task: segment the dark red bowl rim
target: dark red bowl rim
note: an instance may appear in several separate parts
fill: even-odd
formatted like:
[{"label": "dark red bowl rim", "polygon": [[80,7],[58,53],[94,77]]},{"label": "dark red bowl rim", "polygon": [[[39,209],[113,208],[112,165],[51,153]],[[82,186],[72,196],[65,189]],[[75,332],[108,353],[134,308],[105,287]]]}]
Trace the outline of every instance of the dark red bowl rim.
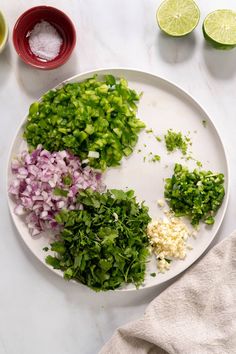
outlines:
[{"label": "dark red bowl rim", "polygon": [[[14,26],[12,35],[14,47],[17,53],[22,60],[27,64],[33,67],[46,70],[54,69],[66,63],[70,56],[75,46],[76,42],[76,31],[74,23],[66,13],[59,9],[51,6],[45,5],[41,5],[39,6],[31,7],[20,15],[16,22]],[[25,56],[24,56],[19,48],[16,38],[17,38],[17,33],[18,27],[21,21],[24,17],[25,16],[35,11],[36,10],[51,10],[61,14],[63,16],[64,16],[70,25],[73,33],[73,37],[72,42],[68,50],[66,57],[61,58],[60,55],[53,62],[47,61],[49,62],[40,62],[37,64],[25,58]]]}]

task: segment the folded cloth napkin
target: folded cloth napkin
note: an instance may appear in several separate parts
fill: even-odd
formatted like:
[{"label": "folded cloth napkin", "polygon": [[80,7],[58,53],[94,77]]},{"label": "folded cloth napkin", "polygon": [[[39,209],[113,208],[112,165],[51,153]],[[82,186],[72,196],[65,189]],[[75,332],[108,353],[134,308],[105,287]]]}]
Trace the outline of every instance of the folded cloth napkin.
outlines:
[{"label": "folded cloth napkin", "polygon": [[193,266],[177,281],[151,302],[142,318],[119,328],[113,336],[101,350],[98,354],[164,354],[168,353],[175,354],[236,354],[236,230],[227,238],[213,248],[197,263]]}]

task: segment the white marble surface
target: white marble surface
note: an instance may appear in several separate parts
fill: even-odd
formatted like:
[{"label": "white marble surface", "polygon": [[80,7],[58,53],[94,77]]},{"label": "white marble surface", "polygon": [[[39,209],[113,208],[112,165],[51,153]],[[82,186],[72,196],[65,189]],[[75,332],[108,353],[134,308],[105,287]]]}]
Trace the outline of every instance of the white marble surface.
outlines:
[{"label": "white marble surface", "polygon": [[[136,68],[152,72],[176,83],[196,98],[209,114],[220,131],[228,156],[231,172],[231,191],[228,209],[223,224],[213,244],[227,236],[235,228],[236,198],[236,156],[235,152],[236,120],[235,92],[236,84],[236,49],[229,52],[216,51],[205,44],[201,31],[201,23],[206,14],[215,9],[222,8],[231,8],[236,10],[236,5],[234,0],[197,1],[201,11],[201,22],[193,34],[183,39],[170,39],[161,34],[155,22],[155,11],[161,0],[57,0],[53,1],[23,0],[1,0],[0,9],[5,12],[10,29],[9,45],[0,56],[0,96],[1,118],[0,141],[1,177],[0,186],[0,213],[1,217],[0,230],[1,239],[0,254],[1,283],[0,288],[0,354],[50,354],[54,352],[58,354],[95,354],[111,335],[116,327],[140,316],[149,302],[170,283],[152,289],[129,293],[95,293],[83,287],[65,282],[47,269],[36,260],[21,241],[10,219],[6,199],[6,180],[5,175],[8,151],[17,127],[31,102],[37,98],[45,91],[68,77],[81,72],[98,68],[119,66]],[[50,72],[38,71],[27,66],[18,59],[13,47],[11,38],[13,25],[20,14],[28,8],[40,4],[53,5],[65,11],[74,21],[77,29],[78,39],[76,49],[68,63],[62,67]]]}]

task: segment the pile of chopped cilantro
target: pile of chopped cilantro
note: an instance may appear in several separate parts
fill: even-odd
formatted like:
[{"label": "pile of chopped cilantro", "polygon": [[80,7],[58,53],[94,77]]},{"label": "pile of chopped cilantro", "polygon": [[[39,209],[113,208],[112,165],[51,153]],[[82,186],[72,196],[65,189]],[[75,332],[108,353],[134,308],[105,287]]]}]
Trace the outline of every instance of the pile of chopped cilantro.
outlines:
[{"label": "pile of chopped cilantro", "polygon": [[56,256],[47,256],[46,260],[47,264],[63,271],[65,279],[74,279],[83,283],[97,291],[114,289],[119,287],[125,283],[134,283],[137,287],[141,285],[144,280],[147,258],[149,254],[148,248],[149,242],[146,233],[147,225],[151,220],[148,214],[148,208],[142,204],[138,204],[133,191],[109,190],[106,193],[100,194],[89,189],[81,192],[78,198],[79,203],[83,204],[85,210],[67,211],[62,211],[57,215],[56,220],[65,227],[60,236],[60,240],[52,243],[50,247],[52,251],[56,252]]},{"label": "pile of chopped cilantro", "polygon": [[187,216],[190,218],[192,225],[198,225],[200,221],[210,225],[214,223],[214,216],[218,209],[221,205],[225,194],[224,185],[224,175],[221,173],[217,174],[210,171],[200,171],[196,169],[192,172],[191,172],[180,164],[175,164],[174,173],[172,178],[166,178],[165,190],[164,195],[176,216]]},{"label": "pile of chopped cilantro", "polygon": [[175,132],[171,129],[169,129],[167,133],[164,137],[165,139],[165,143],[167,151],[172,152],[176,150],[180,150],[184,156],[185,155],[186,155],[189,143],[190,145],[191,143],[190,138],[186,136],[183,136],[181,132]]},{"label": "pile of chopped cilantro", "polygon": [[68,150],[82,159],[80,160],[89,159],[89,166],[103,170],[110,166],[118,166],[123,156],[127,156],[131,154],[138,138],[138,134],[145,124],[136,117],[137,107],[137,103],[140,97],[135,91],[129,88],[126,79],[117,79],[111,75],[106,75],[104,80],[100,80],[95,76],[82,82],[70,83],[56,90],[52,90],[45,94],[40,102],[33,103],[30,107],[27,121],[24,132],[24,137],[27,141],[30,147],[35,148],[40,144],[46,149],[52,152],[55,151]]}]

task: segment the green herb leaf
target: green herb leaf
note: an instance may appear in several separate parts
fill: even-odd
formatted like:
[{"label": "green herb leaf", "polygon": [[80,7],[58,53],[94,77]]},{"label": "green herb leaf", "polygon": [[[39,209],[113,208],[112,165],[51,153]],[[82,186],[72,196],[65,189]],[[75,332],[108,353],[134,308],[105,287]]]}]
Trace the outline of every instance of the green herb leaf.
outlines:
[{"label": "green herb leaf", "polygon": [[45,260],[47,264],[51,266],[55,269],[60,269],[60,261],[55,257],[53,257],[49,255],[50,256],[47,256]]},{"label": "green herb leaf", "polygon": [[55,257],[48,256],[45,261],[55,268],[63,271],[66,279],[74,279],[87,285],[96,291],[114,289],[125,283],[134,283],[137,287],[143,283],[145,273],[147,258],[149,254],[148,247],[149,242],[146,233],[147,226],[151,219],[148,214],[148,208],[142,203],[138,205],[133,191],[110,190],[102,194],[88,189],[79,193],[78,203],[83,205],[84,210],[68,211],[61,212],[57,215],[57,219],[63,224],[64,228],[60,235],[60,240],[52,243],[50,247],[52,251],[57,252]]},{"label": "green herb leaf", "polygon": [[67,186],[71,186],[72,182],[72,177],[69,175],[65,176],[62,178],[63,183]]},{"label": "green herb leaf", "polygon": [[54,195],[58,196],[67,197],[68,193],[68,191],[66,190],[61,189],[57,187],[55,187],[53,191]]}]

